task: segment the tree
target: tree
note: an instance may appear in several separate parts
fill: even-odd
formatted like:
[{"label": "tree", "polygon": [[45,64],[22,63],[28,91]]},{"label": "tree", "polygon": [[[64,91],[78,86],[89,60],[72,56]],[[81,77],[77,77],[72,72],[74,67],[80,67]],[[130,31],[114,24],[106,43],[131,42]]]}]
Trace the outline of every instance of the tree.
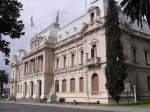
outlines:
[{"label": "tree", "polygon": [[132,24],[137,18],[137,23],[139,27],[140,24],[142,28],[142,18],[145,16],[148,22],[149,28],[150,26],[150,0],[123,0],[120,4],[121,7],[124,8],[123,11],[123,13],[130,17],[131,19]]},{"label": "tree", "polygon": [[11,39],[16,39],[16,38],[20,39],[19,38],[26,33],[23,32],[24,26],[24,25],[22,21],[17,19],[20,17],[20,12],[22,9],[23,5],[19,2],[16,0],[0,0],[0,47],[1,45],[0,50],[4,55],[5,59],[3,60],[5,60],[5,64],[7,65],[9,64],[9,60],[8,59],[10,55],[9,56],[10,52],[10,46],[9,48],[10,43],[4,39],[6,35],[7,36],[10,36]]},{"label": "tree", "polygon": [[118,105],[121,97],[120,95],[122,92],[124,88],[124,81],[127,76],[126,68],[126,64],[124,63],[125,57],[123,53],[123,47],[120,40],[121,38],[121,30],[119,26],[118,9],[119,8],[115,5],[115,1],[113,0],[109,0],[108,2],[108,6],[106,18],[106,24],[105,22],[106,28],[106,37],[107,41],[106,45],[107,49],[106,52],[107,64],[105,70],[106,82],[105,86],[113,100],[115,100]]},{"label": "tree", "polygon": [[2,98],[3,88],[3,84],[7,84],[9,81],[9,77],[8,73],[4,70],[0,70],[0,91],[1,89],[0,94],[1,99]]}]

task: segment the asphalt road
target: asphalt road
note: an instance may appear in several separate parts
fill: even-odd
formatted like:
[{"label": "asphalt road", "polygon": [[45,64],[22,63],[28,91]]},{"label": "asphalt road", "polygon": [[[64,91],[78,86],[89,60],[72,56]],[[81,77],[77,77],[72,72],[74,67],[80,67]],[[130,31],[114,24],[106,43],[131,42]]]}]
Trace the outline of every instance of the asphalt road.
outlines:
[{"label": "asphalt road", "polygon": [[88,110],[74,109],[59,108],[53,107],[39,106],[29,105],[19,104],[5,103],[0,103],[0,112],[114,112],[112,111],[100,111]]}]

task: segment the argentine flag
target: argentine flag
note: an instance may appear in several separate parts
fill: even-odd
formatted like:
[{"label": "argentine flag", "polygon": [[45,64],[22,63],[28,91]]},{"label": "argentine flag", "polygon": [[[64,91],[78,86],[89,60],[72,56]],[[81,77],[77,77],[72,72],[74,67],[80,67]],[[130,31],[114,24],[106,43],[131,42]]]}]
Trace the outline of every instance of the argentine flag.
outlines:
[{"label": "argentine flag", "polygon": [[31,27],[33,27],[34,26],[33,21],[33,14],[31,17]]}]

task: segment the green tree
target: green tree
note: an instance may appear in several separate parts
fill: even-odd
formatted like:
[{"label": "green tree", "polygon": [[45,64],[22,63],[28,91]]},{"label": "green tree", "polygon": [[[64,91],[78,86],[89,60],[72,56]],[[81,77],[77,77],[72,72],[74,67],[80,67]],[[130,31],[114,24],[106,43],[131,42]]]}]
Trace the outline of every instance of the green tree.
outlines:
[{"label": "green tree", "polygon": [[106,28],[106,35],[107,41],[106,45],[107,49],[106,53],[107,63],[105,70],[106,82],[105,86],[113,100],[115,100],[118,105],[121,97],[120,95],[122,92],[124,88],[124,81],[127,76],[126,68],[126,64],[124,63],[125,57],[123,53],[123,47],[120,40],[121,36],[121,30],[119,26],[118,9],[119,8],[115,5],[115,1],[113,0],[108,0],[108,6],[106,18],[106,24],[105,22]]},{"label": "green tree", "polygon": [[139,23],[140,24],[142,28],[142,18],[145,16],[148,22],[149,28],[150,26],[150,0],[123,0],[120,4],[120,5],[123,9],[123,13],[130,17],[131,19],[132,24],[137,18],[137,23],[139,27]]},{"label": "green tree", "polygon": [[0,94],[1,99],[2,97],[3,89],[3,85],[6,84],[8,84],[9,80],[9,76],[7,72],[4,70],[0,70],[0,91],[1,89]]},{"label": "green tree", "polygon": [[22,21],[17,19],[20,17],[20,12],[22,9],[23,5],[19,2],[16,0],[0,0],[0,47],[1,45],[0,50],[4,55],[5,59],[3,60],[5,60],[5,64],[8,65],[9,63],[9,59],[8,59],[10,55],[9,56],[10,52],[10,46],[9,48],[10,43],[4,39],[6,35],[7,36],[10,36],[11,39],[19,38],[18,39],[23,35],[26,33],[23,32],[24,26],[24,25]]}]

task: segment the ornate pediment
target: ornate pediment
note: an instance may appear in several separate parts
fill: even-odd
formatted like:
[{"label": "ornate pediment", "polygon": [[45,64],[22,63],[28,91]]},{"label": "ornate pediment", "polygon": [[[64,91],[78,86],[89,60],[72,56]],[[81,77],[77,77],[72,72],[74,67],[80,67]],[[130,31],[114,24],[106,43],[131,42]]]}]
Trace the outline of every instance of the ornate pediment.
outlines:
[{"label": "ornate pediment", "polygon": [[93,6],[89,8],[88,11],[89,12],[90,12],[100,7],[97,6]]},{"label": "ornate pediment", "polygon": [[80,33],[81,34],[87,30],[89,25],[86,23],[84,23],[84,25],[81,30]]}]

